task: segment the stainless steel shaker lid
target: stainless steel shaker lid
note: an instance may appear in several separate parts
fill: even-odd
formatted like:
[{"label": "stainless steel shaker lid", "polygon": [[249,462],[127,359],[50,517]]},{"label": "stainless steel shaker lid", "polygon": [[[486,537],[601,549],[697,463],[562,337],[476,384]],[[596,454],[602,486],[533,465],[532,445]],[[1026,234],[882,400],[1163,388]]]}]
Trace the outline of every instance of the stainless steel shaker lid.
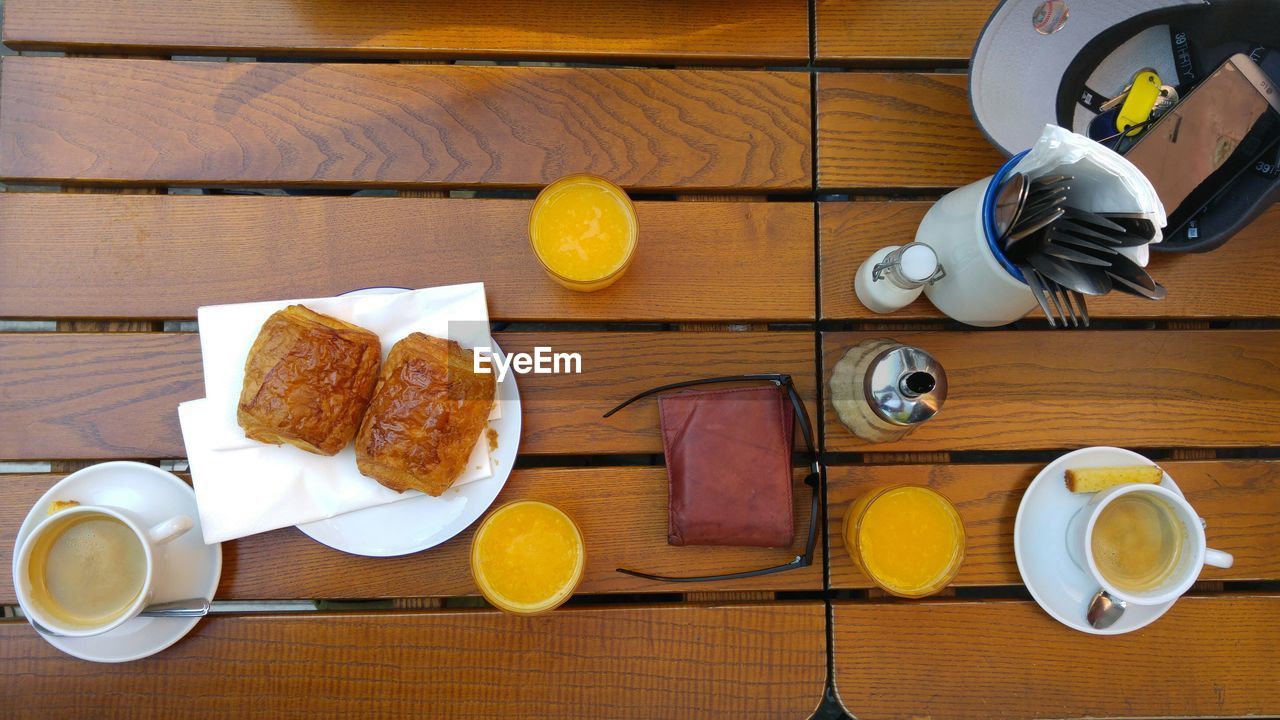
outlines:
[{"label": "stainless steel shaker lid", "polygon": [[947,381],[945,371],[939,362],[925,351],[914,347],[898,345],[883,352],[872,360],[865,375],[864,386],[867,402],[878,416],[892,423],[900,425],[914,425],[929,419],[941,408],[947,393]]}]

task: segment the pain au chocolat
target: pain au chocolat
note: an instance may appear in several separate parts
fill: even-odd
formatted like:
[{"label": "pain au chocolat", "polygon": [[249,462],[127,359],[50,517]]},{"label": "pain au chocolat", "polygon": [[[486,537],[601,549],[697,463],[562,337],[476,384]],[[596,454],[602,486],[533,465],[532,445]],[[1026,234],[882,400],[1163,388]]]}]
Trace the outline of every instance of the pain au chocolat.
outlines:
[{"label": "pain au chocolat", "polygon": [[415,489],[436,497],[449,488],[465,468],[475,443],[484,429],[494,402],[496,387],[493,373],[477,374],[474,370],[471,355],[455,342],[414,332],[393,346],[383,367],[377,387],[356,439],[357,464],[361,473],[396,491]]},{"label": "pain au chocolat", "polygon": [[245,377],[236,417],[248,438],[271,444],[287,443],[318,455],[335,456],[355,435],[374,391],[382,349],[377,335],[363,328],[313,311],[301,305],[292,305],[269,316],[252,346],[245,365]]}]

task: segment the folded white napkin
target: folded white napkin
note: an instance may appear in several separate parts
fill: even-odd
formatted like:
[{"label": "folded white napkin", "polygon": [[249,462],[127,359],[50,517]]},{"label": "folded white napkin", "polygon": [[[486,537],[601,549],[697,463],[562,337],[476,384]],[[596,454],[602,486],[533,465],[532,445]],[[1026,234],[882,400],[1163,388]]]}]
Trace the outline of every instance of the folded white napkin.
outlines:
[{"label": "folded white napkin", "polygon": [[[332,457],[319,456],[290,446],[267,445],[246,438],[235,417],[247,355],[266,318],[293,303],[362,326],[380,336],[384,359],[394,343],[414,331],[454,340],[467,348],[489,345],[488,318],[483,284],[476,283],[394,293],[200,307],[198,315],[207,398],[179,404],[179,416],[206,544],[313,521],[422,495],[414,490],[399,494],[358,473],[352,445]],[[464,472],[453,487],[492,476],[487,440],[482,432]],[[450,503],[452,488],[439,501]],[[496,403],[491,420],[498,418],[500,404]]]},{"label": "folded white napkin", "polygon": [[[1137,212],[1143,214],[1155,224],[1156,232],[1151,244],[1162,242],[1162,229],[1167,223],[1166,211],[1154,187],[1149,180],[1133,163],[1103,144],[1050,123],[1045,127],[1039,140],[1015,166],[1014,170],[1033,178],[1053,174],[1073,175],[1071,202],[1080,209],[1097,212]],[[1120,248],[1119,252],[1143,267],[1147,266],[1150,251],[1148,244],[1135,247]]]}]

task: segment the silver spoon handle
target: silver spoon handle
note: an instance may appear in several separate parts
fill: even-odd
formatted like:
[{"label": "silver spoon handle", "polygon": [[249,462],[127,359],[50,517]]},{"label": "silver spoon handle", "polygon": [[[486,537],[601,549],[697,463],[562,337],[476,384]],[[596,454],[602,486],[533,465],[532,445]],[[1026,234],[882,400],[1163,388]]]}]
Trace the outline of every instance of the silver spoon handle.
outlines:
[{"label": "silver spoon handle", "polygon": [[[192,598],[147,606],[138,614],[149,617],[202,617],[209,613],[211,606],[210,601],[200,598]],[[37,631],[46,635],[57,637],[67,637],[61,633],[56,632],[41,625],[31,616],[27,615],[26,619]]]},{"label": "silver spoon handle", "polygon": [[149,617],[199,617],[207,615],[210,609],[211,603],[203,598],[193,598],[147,606],[139,615]]}]

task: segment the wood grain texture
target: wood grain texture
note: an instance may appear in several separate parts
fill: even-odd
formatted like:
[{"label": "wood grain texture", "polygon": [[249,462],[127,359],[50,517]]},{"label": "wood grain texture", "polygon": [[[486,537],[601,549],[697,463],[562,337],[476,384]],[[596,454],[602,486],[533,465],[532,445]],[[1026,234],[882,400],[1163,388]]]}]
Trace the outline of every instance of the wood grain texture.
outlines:
[{"label": "wood grain texture", "polygon": [[[0,434],[0,459],[163,458],[185,456],[177,419],[177,403],[204,395],[198,336],[184,333],[72,333],[50,334],[0,334],[0,416],[5,417],[6,431]],[[508,354],[546,346],[557,352],[576,352],[582,356],[582,374],[525,374],[518,379],[523,413],[521,452],[537,454],[606,454],[662,452],[656,401],[642,402],[607,420],[602,413],[641,390],[678,380],[756,372],[789,372],[815,414],[813,334],[805,332],[645,333],[611,332],[566,332],[562,333],[497,333],[495,339]]]},{"label": "wood grain texture", "polygon": [[229,63],[5,57],[0,88],[0,179],[185,185],[360,185],[390,187],[539,186],[572,172],[592,172],[631,188],[775,191],[810,188],[809,80],[803,73],[457,66],[394,64]]},{"label": "wood grain texture", "polygon": [[[1087,302],[1090,315],[1096,318],[1274,318],[1280,316],[1280,290],[1265,278],[1280,276],[1280,254],[1275,252],[1276,238],[1280,233],[1280,208],[1273,208],[1231,239],[1229,251],[1200,254],[1153,253],[1149,272],[1170,290],[1167,299],[1155,302],[1116,292]],[[883,202],[821,203],[820,208],[820,260],[822,292],[821,303],[823,319],[928,319],[945,317],[923,296],[908,307],[888,315],[873,314],[858,301],[853,289],[854,275],[863,261],[879,248],[913,241],[918,224],[930,206],[930,202]],[[1038,308],[1028,317],[1040,317]]]},{"label": "wood grain texture", "polygon": [[1056,622],[1031,601],[950,602],[834,604],[835,682],[846,706],[860,719],[917,717],[981,719],[1043,717],[1067,718],[1232,717],[1280,714],[1280,683],[1274,670],[1280,665],[1280,596],[1183,597],[1165,616],[1144,630],[1113,637],[1100,637],[1074,631]]},{"label": "wood grain texture", "polygon": [[545,617],[526,619],[486,611],[207,618],[185,639],[154,658],[116,665],[88,663],[67,657],[37,637],[24,622],[0,623],[7,671],[23,682],[6,682],[0,692],[8,716],[19,718],[174,718],[197,711],[204,718],[485,718],[801,718],[813,713],[826,675],[824,608],[822,603],[719,607],[562,608]]},{"label": "wood grain texture", "polygon": [[[584,535],[588,560],[579,593],[671,592],[689,589],[616,573],[617,567],[680,575],[699,575],[748,570],[780,564],[803,552],[812,492],[803,483],[804,473],[797,473],[794,491],[796,540],[792,549],[713,547],[674,547],[667,544],[668,479],[664,468],[646,467],[516,469],[494,505],[521,499],[535,499],[554,503],[578,521]],[[436,596],[449,597],[479,594],[470,577],[469,553],[473,533],[470,529],[429,551],[396,558],[357,557],[320,545],[292,527],[223,543],[224,566],[217,599],[357,599]],[[62,474],[0,476],[0,566],[9,567],[17,531],[32,505]],[[700,590],[822,590],[822,554],[819,546],[814,566],[750,579],[698,584]],[[0,575],[0,604],[16,602],[10,574]]]},{"label": "wood grain texture", "polygon": [[0,435],[0,457],[7,459],[61,459],[175,457],[184,455],[177,419],[177,403],[204,396],[199,339],[192,334],[129,333],[64,333],[56,334],[0,334],[0,414],[6,419],[6,431]]},{"label": "wood grain texture", "polygon": [[[369,286],[427,287],[462,282],[485,281],[491,317],[496,320],[810,320],[814,319],[813,207],[810,203],[722,202],[636,202],[641,235],[637,255],[623,280],[601,292],[579,293],[566,290],[548,278],[529,247],[527,224],[532,201],[349,197],[121,196],[0,193],[0,317],[135,317],[194,318],[197,306],[285,297],[321,297]],[[186,281],[196,271],[200,282]]]},{"label": "wood grain texture", "polygon": [[924,6],[912,0],[816,0],[816,58],[819,63],[856,66],[952,63],[968,63],[979,34],[997,4],[997,0],[956,0]]},{"label": "wood grain texture", "polygon": [[532,0],[497,0],[478,6],[436,2],[427,7],[412,0],[357,4],[340,0],[248,0],[187,2],[178,6],[159,0],[126,0],[101,6],[68,0],[10,0],[5,3],[4,42],[15,49],[56,49],[95,52],[125,50],[138,53],[255,56],[303,55],[308,57],[570,59],[610,62],[629,60],[690,64],[723,63],[746,65],[805,63],[809,56],[808,5],[800,0],[742,0],[728,13],[719,0],[650,0],[626,3],[596,3],[588,7],[571,3],[543,3]]},{"label": "wood grain texture", "polygon": [[890,336],[902,343],[920,347],[937,358],[947,372],[949,393],[941,412],[903,439],[869,446],[848,432],[828,406],[825,441],[827,450],[892,451],[1053,449],[1100,445],[1142,448],[1268,446],[1280,443],[1280,331],[1207,330],[1203,331],[1095,331],[829,333],[823,335],[824,369],[827,374],[847,349],[863,339]]},{"label": "wood grain texture", "polygon": [[[857,498],[872,490],[897,484],[926,484],[950,498],[962,516],[967,538],[965,560],[955,585],[1009,585],[1022,584],[1012,547],[1016,512],[1026,487],[1043,467],[1043,463],[998,465],[976,464],[828,467],[828,530],[831,552],[831,586],[837,588],[870,588],[871,582],[854,566],[840,532],[847,510]],[[1216,460],[1211,461],[1164,461],[1160,462],[1207,524],[1206,533],[1210,546],[1232,553],[1236,563],[1229,569],[1206,567],[1201,577],[1207,580],[1280,580],[1280,526],[1274,520],[1280,516],[1280,461]]]},{"label": "wood grain texture", "polygon": [[841,189],[904,188],[910,189],[943,188],[963,185],[993,173],[1005,160],[981,135],[973,121],[967,97],[967,76],[956,74],[870,73],[824,73],[817,76],[818,186],[824,190]]}]

